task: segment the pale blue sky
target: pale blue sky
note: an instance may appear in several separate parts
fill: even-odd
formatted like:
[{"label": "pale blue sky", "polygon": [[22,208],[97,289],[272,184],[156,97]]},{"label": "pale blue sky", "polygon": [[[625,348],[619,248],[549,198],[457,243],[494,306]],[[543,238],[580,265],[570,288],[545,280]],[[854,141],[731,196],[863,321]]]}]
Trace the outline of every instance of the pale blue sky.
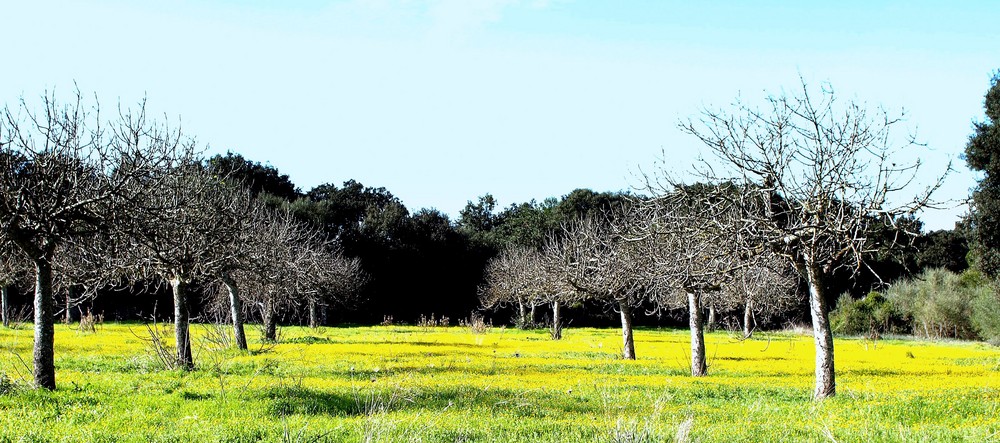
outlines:
[{"label": "pale blue sky", "polygon": [[[502,205],[564,194],[577,187],[605,190],[629,189],[639,168],[650,168],[663,149],[674,166],[692,163],[699,145],[676,129],[677,120],[696,114],[702,106],[725,106],[737,96],[757,100],[767,91],[795,88],[800,73],[811,82],[829,81],[841,95],[908,112],[908,124],[930,148],[921,154],[936,173],[951,158],[958,168],[939,198],[964,199],[975,180],[959,158],[974,120],[982,117],[982,97],[1000,60],[1000,6],[992,1],[842,1],[802,7],[807,2],[494,0],[195,1],[0,1],[0,99],[10,103],[22,94],[34,97],[49,87],[69,93],[74,80],[86,91],[96,91],[107,106],[148,96],[151,109],[177,119],[213,153],[232,150],[277,167],[305,191],[319,183],[356,179],[367,185],[387,187],[412,210],[432,206],[454,215],[468,201],[489,191]],[[931,228],[950,227],[964,208],[923,215]]]}]

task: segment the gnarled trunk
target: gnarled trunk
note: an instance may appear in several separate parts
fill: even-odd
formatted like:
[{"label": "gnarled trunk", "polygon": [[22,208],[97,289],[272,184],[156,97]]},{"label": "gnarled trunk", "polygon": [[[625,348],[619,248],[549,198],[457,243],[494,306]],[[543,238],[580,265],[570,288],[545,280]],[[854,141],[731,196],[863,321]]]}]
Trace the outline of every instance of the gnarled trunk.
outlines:
[{"label": "gnarled trunk", "polygon": [[222,280],[227,289],[229,297],[231,320],[234,332],[234,340],[238,348],[244,350],[248,349],[244,326],[244,321],[242,311],[242,301],[240,297],[239,289],[235,281],[229,275],[223,275]]},{"label": "gnarled trunk", "polygon": [[553,318],[552,331],[551,336],[553,340],[560,340],[562,337],[562,331],[560,307],[560,303],[556,301],[552,303]]},{"label": "gnarled trunk", "polygon": [[527,311],[523,299],[518,298],[518,327],[522,329],[528,329],[527,316]]},{"label": "gnarled trunk", "polygon": [[262,313],[264,328],[264,340],[270,342],[277,342],[275,309],[272,301],[268,300],[264,302]]},{"label": "gnarled trunk", "polygon": [[697,377],[705,376],[707,372],[704,337],[704,322],[701,298],[701,294],[696,291],[688,291],[689,311],[689,320],[691,339],[691,372],[692,376]]},{"label": "gnarled trunk", "polygon": [[34,262],[36,278],[34,305],[34,339],[33,358],[34,368],[33,373],[35,384],[39,387],[52,390],[56,389],[54,365],[54,302],[52,284],[52,253],[49,253]]},{"label": "gnarled trunk", "polygon": [[309,327],[313,329],[318,328],[320,323],[319,318],[318,305],[315,300],[310,299],[308,302]]},{"label": "gnarled trunk", "polygon": [[194,368],[189,327],[189,311],[187,295],[187,283],[182,278],[174,277],[169,280],[173,292],[174,306],[175,337],[177,356],[176,362],[178,367],[186,370],[190,370]]},{"label": "gnarled trunk", "polygon": [[0,287],[0,316],[2,320],[2,324],[5,328],[10,326],[10,316],[9,297],[10,285],[5,284]]},{"label": "gnarled trunk", "polygon": [[750,338],[753,333],[755,325],[751,324],[755,321],[754,320],[752,308],[752,301],[748,299],[745,306],[743,320],[743,335],[745,339]]},{"label": "gnarled trunk", "polygon": [[623,359],[630,360],[635,360],[635,354],[633,333],[632,322],[631,307],[624,303],[619,301],[619,306],[621,315],[623,346]]},{"label": "gnarled trunk", "polygon": [[814,400],[834,396],[836,392],[834,358],[834,344],[828,316],[828,307],[825,301],[822,272],[816,264],[805,264],[805,269],[808,281],[810,307],[815,345],[815,379]]}]

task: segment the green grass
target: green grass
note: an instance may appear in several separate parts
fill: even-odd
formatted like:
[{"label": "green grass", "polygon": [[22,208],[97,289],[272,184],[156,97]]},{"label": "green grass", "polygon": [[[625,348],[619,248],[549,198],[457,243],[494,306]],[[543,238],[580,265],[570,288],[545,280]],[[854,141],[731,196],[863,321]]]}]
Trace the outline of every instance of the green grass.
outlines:
[{"label": "green grass", "polygon": [[723,332],[707,336],[710,376],[696,380],[688,376],[687,331],[640,330],[636,333],[638,361],[620,361],[617,330],[568,329],[562,342],[547,341],[545,332],[495,328],[479,336],[464,328],[372,327],[307,329],[284,328],[282,343],[272,348],[254,344],[249,354],[219,347],[208,340],[209,327],[195,326],[197,371],[164,371],[148,349],[143,325],[109,324],[92,333],[81,333],[67,325],[56,326],[57,391],[27,389],[31,329],[0,329],[0,371],[9,381],[0,380],[0,441],[388,441],[452,442],[461,441],[670,441],[683,434],[691,441],[1000,441],[1000,353],[997,348],[975,343],[890,340],[874,343],[858,339],[837,340],[838,396],[821,402],[812,402],[812,338],[790,334],[764,334],[745,342]]}]

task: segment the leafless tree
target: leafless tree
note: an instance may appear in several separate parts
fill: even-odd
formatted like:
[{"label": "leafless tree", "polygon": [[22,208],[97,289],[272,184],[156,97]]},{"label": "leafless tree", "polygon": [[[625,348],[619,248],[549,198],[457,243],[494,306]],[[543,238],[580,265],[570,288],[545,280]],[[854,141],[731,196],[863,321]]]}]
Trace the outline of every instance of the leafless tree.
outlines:
[{"label": "leafless tree", "polygon": [[34,379],[37,386],[49,389],[55,389],[55,373],[53,361],[53,266],[59,246],[68,240],[107,230],[117,216],[126,212],[130,201],[148,189],[146,177],[168,164],[190,147],[176,130],[147,119],[144,102],[133,111],[120,109],[115,120],[103,121],[97,104],[87,104],[78,91],[68,103],[59,102],[53,93],[42,95],[40,107],[36,108],[23,99],[13,108],[6,106],[0,115],[0,232],[31,264],[35,276],[34,312]]},{"label": "leafless tree", "polygon": [[701,140],[714,159],[707,161],[700,170],[701,178],[716,183],[730,182],[742,189],[733,205],[744,212],[732,230],[746,231],[742,236],[758,246],[766,247],[789,262],[807,281],[816,352],[814,398],[819,399],[832,396],[836,393],[833,340],[828,317],[829,308],[824,290],[824,280],[841,266],[859,270],[878,245],[868,235],[877,224],[889,224],[930,204],[930,195],[940,186],[941,180],[931,184],[911,198],[899,195],[914,186],[920,162],[901,159],[899,154],[915,146],[912,137],[898,138],[894,134],[902,119],[881,109],[871,110],[856,102],[838,103],[831,88],[825,87],[817,94],[803,82],[799,92],[769,97],[764,110],[737,101],[733,112],[705,110],[700,119],[681,123],[681,128]]},{"label": "leafless tree", "polygon": [[519,317],[518,322],[525,327],[533,321],[533,316],[529,317],[529,306],[533,312],[534,307],[540,305],[550,305],[552,309],[552,328],[551,335],[553,339],[561,339],[562,333],[561,309],[563,305],[573,302],[578,299],[578,292],[571,287],[560,273],[559,261],[563,255],[554,252],[560,248],[559,240],[551,235],[543,252],[533,247],[515,246],[504,250],[487,264],[485,283],[479,289],[481,305],[486,308],[491,309],[508,305],[517,305]]},{"label": "leafless tree", "polygon": [[367,275],[362,271],[360,259],[346,257],[338,241],[323,241],[301,244],[306,258],[299,260],[297,272],[301,281],[297,286],[297,293],[304,297],[308,309],[309,325],[312,329],[318,327],[322,321],[319,314],[320,309],[324,310],[331,304],[347,304],[353,301],[367,281]]},{"label": "leafless tree", "polygon": [[242,253],[242,231],[241,218],[247,214],[247,208],[252,202],[246,190],[225,183],[206,173],[198,161],[191,161],[160,172],[168,176],[161,180],[158,188],[148,193],[133,209],[127,220],[119,225],[120,236],[125,242],[118,252],[123,262],[120,268],[130,270],[133,281],[149,278],[161,278],[173,289],[175,334],[178,367],[190,369],[194,367],[189,330],[190,315],[189,298],[189,287],[194,280],[208,281],[223,273],[232,264],[234,255]]},{"label": "leafless tree", "polygon": [[632,322],[634,310],[646,299],[653,285],[644,269],[651,265],[650,258],[630,237],[631,229],[628,219],[620,214],[610,214],[602,218],[588,217],[565,225],[557,249],[546,254],[554,256],[553,263],[558,263],[566,283],[592,300],[602,303],[618,311],[621,318],[623,345],[623,358],[635,360],[635,351]]},{"label": "leafless tree", "polygon": [[535,279],[533,275],[537,270],[536,265],[538,253],[536,249],[527,247],[511,247],[503,250],[488,262],[484,274],[484,283],[478,288],[480,303],[485,309],[494,309],[510,305],[516,305],[518,309],[517,325],[522,328],[529,327],[528,306],[534,303],[528,298],[535,292],[534,283]]},{"label": "leafless tree", "polygon": [[742,332],[744,338],[751,338],[760,322],[790,310],[803,302],[804,298],[797,290],[799,281],[785,260],[769,251],[764,251],[762,256],[748,266],[736,269],[732,279],[722,289],[727,293],[725,299],[733,301],[742,300],[742,306],[731,306],[742,310]]},{"label": "leafless tree", "polygon": [[[691,338],[691,372],[693,376],[705,376],[707,372],[704,337],[706,306],[725,307],[731,303],[722,288],[730,282],[736,270],[756,259],[754,252],[739,249],[727,230],[719,229],[726,226],[722,218],[728,215],[713,210],[719,203],[709,199],[693,199],[689,196],[702,196],[706,192],[689,189],[685,192],[673,193],[645,201],[629,214],[629,240],[642,252],[638,255],[648,258],[649,263],[636,271],[645,273],[652,286],[650,297],[658,309],[688,309]],[[713,212],[714,217],[707,221],[702,215],[706,212]]]},{"label": "leafless tree", "polygon": [[245,288],[246,298],[259,308],[264,330],[264,340],[273,341],[277,339],[277,315],[284,309],[305,308],[309,310],[311,327],[319,324],[318,308],[332,302],[346,302],[356,295],[366,280],[358,259],[345,257],[338,243],[327,239],[322,232],[298,220],[289,210],[263,211],[252,229],[254,240],[253,254],[242,268],[230,274],[230,281],[226,286]]},{"label": "leafless tree", "polygon": [[263,265],[259,260],[262,255],[261,226],[269,222],[272,212],[266,208],[264,204],[252,198],[246,189],[237,186],[230,191],[235,201],[226,209],[233,212],[231,219],[234,224],[230,238],[232,243],[225,245],[218,245],[222,248],[216,251],[219,260],[215,270],[218,280],[222,283],[228,303],[229,315],[233,330],[233,341],[237,348],[244,350],[248,349],[244,325],[244,311],[242,295],[236,274],[240,272],[251,272]]}]

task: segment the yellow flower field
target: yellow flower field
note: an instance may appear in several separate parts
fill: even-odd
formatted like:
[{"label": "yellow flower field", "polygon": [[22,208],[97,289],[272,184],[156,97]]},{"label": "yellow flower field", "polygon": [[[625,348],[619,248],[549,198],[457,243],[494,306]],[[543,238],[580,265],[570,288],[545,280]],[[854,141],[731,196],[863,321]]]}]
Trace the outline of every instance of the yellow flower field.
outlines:
[{"label": "yellow flower field", "polygon": [[638,361],[620,361],[620,336],[615,329],[566,329],[563,341],[550,341],[546,332],[495,328],[478,335],[467,328],[373,327],[329,328],[284,328],[278,346],[251,345],[252,353],[225,349],[214,326],[195,326],[197,371],[188,373],[163,369],[149,348],[147,328],[140,324],[105,324],[95,333],[84,333],[69,325],[56,326],[57,392],[27,390],[18,380],[30,379],[31,328],[0,329],[0,374],[0,441],[656,441],[1000,441],[1000,349],[977,343],[844,339],[836,340],[838,396],[822,402],[811,401],[813,350],[812,337],[785,333],[762,333],[747,341],[721,331],[706,336],[710,376],[696,379],[689,376],[688,333],[684,330],[638,330],[635,336]]}]

